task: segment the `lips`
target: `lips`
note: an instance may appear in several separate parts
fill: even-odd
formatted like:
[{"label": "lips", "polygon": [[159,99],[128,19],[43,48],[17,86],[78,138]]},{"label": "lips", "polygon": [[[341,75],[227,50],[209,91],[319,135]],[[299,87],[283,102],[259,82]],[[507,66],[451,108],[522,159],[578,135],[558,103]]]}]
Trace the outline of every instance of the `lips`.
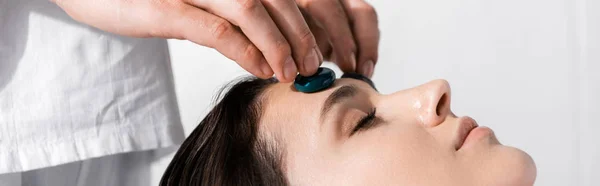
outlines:
[{"label": "lips", "polygon": [[459,127],[457,133],[457,139],[455,145],[455,150],[459,150],[464,144],[471,131],[472,131],[479,126],[478,125],[472,118],[468,117],[460,117],[458,123],[459,123]]}]

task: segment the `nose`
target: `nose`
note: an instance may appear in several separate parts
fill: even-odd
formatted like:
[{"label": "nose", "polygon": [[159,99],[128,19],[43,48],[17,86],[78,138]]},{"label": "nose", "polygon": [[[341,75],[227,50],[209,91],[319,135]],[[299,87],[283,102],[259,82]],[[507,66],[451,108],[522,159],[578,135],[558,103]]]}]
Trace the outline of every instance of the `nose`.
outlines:
[{"label": "nose", "polygon": [[451,93],[449,83],[445,80],[434,80],[425,84],[424,84],[417,88],[419,93],[417,102],[420,102],[421,106],[417,111],[421,120],[422,120],[423,124],[429,127],[434,127],[438,125],[444,121],[448,114],[450,114]]}]

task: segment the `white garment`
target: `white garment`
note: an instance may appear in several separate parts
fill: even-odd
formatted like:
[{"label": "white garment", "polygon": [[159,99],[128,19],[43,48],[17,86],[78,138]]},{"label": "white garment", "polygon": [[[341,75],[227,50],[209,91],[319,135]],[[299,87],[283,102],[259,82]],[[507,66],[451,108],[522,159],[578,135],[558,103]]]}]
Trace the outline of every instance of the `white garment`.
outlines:
[{"label": "white garment", "polygon": [[61,165],[23,172],[4,174],[0,174],[0,185],[3,186],[143,186],[158,185],[160,178],[152,179],[153,171],[151,165],[161,158],[166,153],[159,151],[152,150],[146,151],[126,153],[84,160]]},{"label": "white garment", "polygon": [[74,21],[56,5],[46,0],[0,0],[0,174],[4,173],[25,171],[119,153],[165,147],[180,143],[184,138],[175,95],[167,43],[165,39],[144,39],[123,37],[107,33]]}]

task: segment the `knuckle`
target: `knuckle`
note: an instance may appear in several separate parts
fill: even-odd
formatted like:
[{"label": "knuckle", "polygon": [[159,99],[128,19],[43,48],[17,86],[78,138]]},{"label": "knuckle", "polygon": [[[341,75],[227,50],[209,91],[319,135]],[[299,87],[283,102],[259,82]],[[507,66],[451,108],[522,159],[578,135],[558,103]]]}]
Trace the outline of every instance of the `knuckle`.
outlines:
[{"label": "knuckle", "polygon": [[372,19],[377,20],[378,18],[377,12],[376,11],[374,7],[370,5],[367,5],[367,8],[365,10],[366,13],[371,16]]},{"label": "knuckle", "polygon": [[257,7],[258,5],[258,1],[256,0],[235,0],[235,2],[238,6],[240,10],[245,11],[251,10]]},{"label": "knuckle", "polygon": [[363,15],[369,16],[368,19],[377,19],[377,13],[374,7],[366,2],[360,5],[355,8],[358,12],[362,12]]},{"label": "knuckle", "polygon": [[241,60],[252,60],[256,59],[259,55],[259,51],[253,45],[249,44],[245,46],[244,46],[243,50],[241,53],[242,56],[238,56],[238,59]]},{"label": "knuckle", "polygon": [[313,47],[316,43],[315,39],[310,29],[308,28],[304,28],[300,33],[300,42],[302,46],[309,47]]},{"label": "knuckle", "polygon": [[365,3],[361,8],[364,10],[362,11],[368,12],[370,14],[376,14],[375,8],[372,5],[368,4]]},{"label": "knuckle", "polygon": [[298,4],[302,7],[307,8],[312,5],[314,5],[317,1],[321,1],[319,0],[297,0]]},{"label": "knuckle", "polygon": [[284,39],[279,39],[275,41],[274,45],[273,50],[280,54],[289,55],[291,54],[291,49],[288,42]]},{"label": "knuckle", "polygon": [[220,40],[226,38],[229,33],[232,32],[233,28],[233,26],[227,21],[223,19],[218,19],[218,20],[214,22],[212,28],[210,32],[215,40]]}]

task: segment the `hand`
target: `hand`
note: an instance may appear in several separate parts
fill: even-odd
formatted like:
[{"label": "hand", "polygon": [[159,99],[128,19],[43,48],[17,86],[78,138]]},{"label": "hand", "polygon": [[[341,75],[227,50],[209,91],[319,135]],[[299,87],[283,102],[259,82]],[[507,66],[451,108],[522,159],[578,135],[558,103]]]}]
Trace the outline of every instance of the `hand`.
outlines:
[{"label": "hand", "polygon": [[303,14],[317,41],[319,47],[326,60],[332,61],[338,65],[343,72],[356,72],[371,78],[378,56],[378,47],[380,35],[377,16],[374,8],[363,0],[296,0]]},{"label": "hand", "polygon": [[[311,75],[315,73],[323,58],[315,39],[294,0],[54,0],[54,2],[76,20],[108,32],[135,37],[154,37],[186,39],[201,45],[214,48],[227,57],[235,61],[244,69],[261,78],[270,78],[274,73],[281,82],[292,82],[298,72],[303,75]],[[332,40],[335,44],[348,44],[350,39],[340,39],[336,36]],[[352,37],[347,24],[342,31],[343,37]],[[339,28],[337,22],[331,27],[325,27],[329,30],[334,31]],[[336,19],[327,19],[329,25],[331,21],[341,21],[336,16]],[[319,18],[325,16],[318,8]],[[339,49],[341,55],[349,48]]]}]

